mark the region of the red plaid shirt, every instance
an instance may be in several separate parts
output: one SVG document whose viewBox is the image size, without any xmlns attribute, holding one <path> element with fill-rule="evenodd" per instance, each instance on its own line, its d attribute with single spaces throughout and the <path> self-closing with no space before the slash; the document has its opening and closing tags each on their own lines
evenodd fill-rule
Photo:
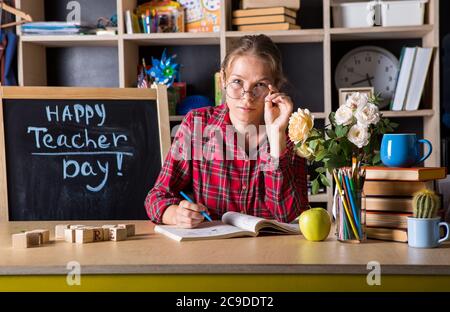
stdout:
<svg viewBox="0 0 450 312">
<path fill-rule="evenodd" d="M 248 157 L 244 150 L 238 144 L 234 144 L 235 135 L 231 136 L 233 141 L 227 141 L 226 130 L 231 123 L 228 108 L 225 103 L 220 106 L 204 108 L 191 111 L 185 117 L 175 136 L 174 141 L 155 184 L 146 197 L 145 206 L 149 218 L 156 223 L 161 223 L 163 214 L 166 208 L 181 201 L 180 191 L 186 191 L 192 187 L 194 202 L 205 204 L 211 217 L 219 219 L 226 211 L 234 211 L 270 219 L 274 219 L 284 222 L 289 222 L 296 218 L 301 212 L 307 209 L 308 203 L 305 160 L 297 156 L 293 150 L 293 144 L 288 140 L 287 148 L 280 157 L 276 166 L 276 161 L 270 157 L 269 146 L 267 139 L 258 147 L 257 157 Z M 218 129 L 222 131 L 222 137 L 215 131 L 204 132 L 207 126 L 211 129 Z M 226 156 L 227 151 L 233 155 L 232 159 Z"/>
</svg>

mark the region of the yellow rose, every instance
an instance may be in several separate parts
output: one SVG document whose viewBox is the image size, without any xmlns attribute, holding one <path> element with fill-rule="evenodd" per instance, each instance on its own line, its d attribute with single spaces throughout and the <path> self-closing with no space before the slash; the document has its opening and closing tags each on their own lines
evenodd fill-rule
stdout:
<svg viewBox="0 0 450 312">
<path fill-rule="evenodd" d="M 290 116 L 288 129 L 289 139 L 295 143 L 304 142 L 309 136 L 309 134 L 314 125 L 314 116 L 309 113 L 311 112 L 307 109 L 301 110 L 303 109 L 298 109 L 298 111 L 294 113 Z"/>
<path fill-rule="evenodd" d="M 301 146 L 296 148 L 296 154 L 299 156 L 308 160 L 312 160 L 314 157 L 314 151 L 309 147 L 307 143 L 303 143 Z"/>
</svg>

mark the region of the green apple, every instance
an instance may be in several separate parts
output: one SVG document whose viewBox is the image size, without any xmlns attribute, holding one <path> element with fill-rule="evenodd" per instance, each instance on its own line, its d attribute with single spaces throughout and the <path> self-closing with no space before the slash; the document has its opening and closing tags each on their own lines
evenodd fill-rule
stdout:
<svg viewBox="0 0 450 312">
<path fill-rule="evenodd" d="M 307 240 L 314 241 L 320 241 L 325 240 L 328 236 L 330 231 L 331 225 L 331 220 L 329 215 L 325 209 L 321 208 L 311 208 L 301 213 L 299 220 L 299 226 L 302 233 Z"/>
</svg>

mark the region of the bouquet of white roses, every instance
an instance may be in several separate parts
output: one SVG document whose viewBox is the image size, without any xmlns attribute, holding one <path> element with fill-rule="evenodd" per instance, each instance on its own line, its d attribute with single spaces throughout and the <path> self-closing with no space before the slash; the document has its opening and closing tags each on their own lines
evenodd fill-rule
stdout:
<svg viewBox="0 0 450 312">
<path fill-rule="evenodd" d="M 290 140 L 294 142 L 296 147 L 296 153 L 300 156 L 307 159 L 312 164 L 316 162 L 322 163 L 316 168 L 317 176 L 312 182 L 312 193 L 316 194 L 321 184 L 331 186 L 330 182 L 326 176 L 326 172 L 332 173 L 333 169 L 350 166 L 356 161 L 359 167 L 365 165 L 378 165 L 380 161 L 379 149 L 380 145 L 380 136 L 385 133 L 393 131 L 398 125 L 383 117 L 379 110 L 378 105 L 380 98 L 376 96 L 369 97 L 365 94 L 357 92 L 350 95 L 346 101 L 336 112 L 330 113 L 329 118 L 330 124 L 321 129 L 314 128 L 314 116 L 306 109 L 299 109 L 291 115 L 288 128 Z"/>
</svg>

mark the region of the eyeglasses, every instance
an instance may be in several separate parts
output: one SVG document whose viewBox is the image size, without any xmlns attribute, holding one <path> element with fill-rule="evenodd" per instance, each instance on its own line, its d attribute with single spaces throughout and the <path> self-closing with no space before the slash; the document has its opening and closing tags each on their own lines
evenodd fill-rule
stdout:
<svg viewBox="0 0 450 312">
<path fill-rule="evenodd" d="M 269 89 L 267 85 L 263 83 L 259 83 L 250 91 L 245 91 L 242 84 L 238 82 L 234 81 L 226 85 L 225 89 L 226 91 L 227 96 L 228 96 L 233 99 L 240 99 L 244 97 L 245 93 L 249 93 L 255 98 L 261 98 L 265 96 L 269 93 Z"/>
</svg>

